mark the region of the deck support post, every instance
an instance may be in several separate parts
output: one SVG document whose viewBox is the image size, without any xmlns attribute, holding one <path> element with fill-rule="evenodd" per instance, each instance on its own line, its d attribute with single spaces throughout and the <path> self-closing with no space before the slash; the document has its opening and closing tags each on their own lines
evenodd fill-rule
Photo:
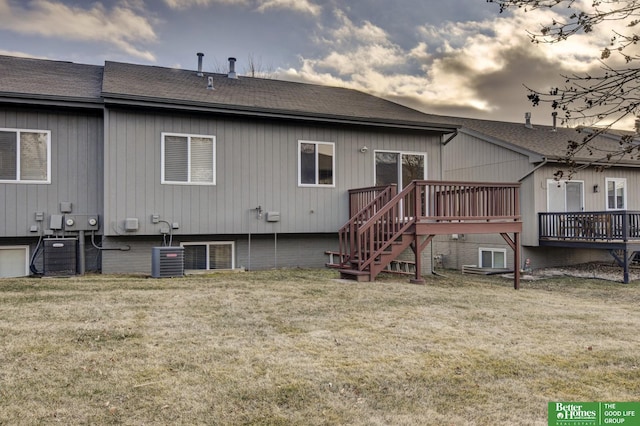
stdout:
<svg viewBox="0 0 640 426">
<path fill-rule="evenodd" d="M 414 240 L 410 246 L 414 253 L 415 257 L 415 278 L 410 279 L 410 283 L 419 284 L 424 284 L 425 282 L 421 275 L 421 260 L 422 254 L 427 245 L 431 242 L 435 235 L 427 235 L 421 244 L 419 240 L 419 236 L 416 232 L 414 235 Z"/>
<path fill-rule="evenodd" d="M 514 242 L 515 246 L 514 253 L 514 289 L 517 290 L 520 288 L 520 274 L 521 256 L 520 233 L 515 232 L 514 235 Z"/>
<path fill-rule="evenodd" d="M 421 264 L 422 250 L 424 246 L 420 244 L 418 233 L 414 233 L 414 240 L 412 244 L 412 248 L 414 252 L 415 258 L 415 277 L 409 281 L 413 284 L 424 284 L 425 282 L 424 278 L 422 278 L 421 273 Z"/>
<path fill-rule="evenodd" d="M 630 280 L 629 273 L 629 261 L 628 250 L 624 248 L 624 269 L 623 280 L 624 284 L 628 284 Z"/>
<path fill-rule="evenodd" d="M 619 266 L 623 267 L 623 283 L 628 284 L 630 281 L 629 268 L 630 260 L 629 251 L 626 247 L 620 251 L 622 251 L 623 258 L 621 259 L 618 255 L 615 250 L 610 250 L 609 252 Z M 631 256 L 635 253 L 633 250 Z"/>
<path fill-rule="evenodd" d="M 500 234 L 514 252 L 514 289 L 517 290 L 520 288 L 520 267 L 521 263 L 520 244 L 520 232 L 514 232 L 514 236 L 513 240 L 507 233 L 502 233 Z"/>
</svg>

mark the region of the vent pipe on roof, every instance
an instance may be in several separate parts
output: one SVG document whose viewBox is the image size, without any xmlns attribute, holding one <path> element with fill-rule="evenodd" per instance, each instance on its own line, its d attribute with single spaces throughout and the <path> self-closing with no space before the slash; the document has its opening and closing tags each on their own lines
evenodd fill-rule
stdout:
<svg viewBox="0 0 640 426">
<path fill-rule="evenodd" d="M 552 113 L 552 119 L 553 123 L 552 127 L 552 131 L 557 131 L 557 117 L 558 113 L 555 111 L 553 112 Z"/>
<path fill-rule="evenodd" d="M 228 78 L 233 79 L 237 79 L 237 75 L 235 71 L 235 66 L 236 58 L 232 57 L 230 57 L 228 58 L 229 64 L 229 69 Z"/>
<path fill-rule="evenodd" d="M 212 90 L 214 89 L 213 82 L 213 78 L 212 76 L 208 76 L 208 81 L 207 88 L 208 90 Z"/>
<path fill-rule="evenodd" d="M 204 55 L 204 53 L 199 52 L 197 53 L 198 61 L 198 69 L 197 76 L 201 77 L 203 76 L 202 67 L 202 59 Z"/>
<path fill-rule="evenodd" d="M 533 127 L 531 121 L 531 112 L 526 112 L 525 115 L 525 127 L 528 128 L 532 129 Z"/>
</svg>

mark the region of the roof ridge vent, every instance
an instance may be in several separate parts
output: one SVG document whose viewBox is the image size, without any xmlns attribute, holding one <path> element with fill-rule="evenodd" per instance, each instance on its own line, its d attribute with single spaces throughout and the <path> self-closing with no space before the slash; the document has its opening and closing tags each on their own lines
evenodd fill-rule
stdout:
<svg viewBox="0 0 640 426">
<path fill-rule="evenodd" d="M 236 79 L 238 78 L 236 73 L 235 70 L 235 66 L 236 58 L 234 57 L 230 57 L 228 58 L 229 64 L 229 69 L 228 78 L 232 79 Z"/>
</svg>

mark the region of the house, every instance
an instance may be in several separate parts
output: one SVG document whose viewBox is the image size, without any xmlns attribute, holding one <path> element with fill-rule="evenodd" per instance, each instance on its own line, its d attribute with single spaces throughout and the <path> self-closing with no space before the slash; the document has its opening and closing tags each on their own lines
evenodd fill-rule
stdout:
<svg viewBox="0 0 640 426">
<path fill-rule="evenodd" d="M 104 209 L 103 161 L 103 102 L 101 96 L 103 67 L 88 65 L 0 56 L 0 276 L 24 276 L 33 271 L 42 271 L 42 255 L 36 265 L 30 265 L 33 255 L 41 252 L 45 238 L 60 238 L 55 245 L 65 245 L 62 218 L 64 213 L 101 215 Z M 90 269 L 99 269 L 97 253 L 88 250 L 85 264 Z"/>
<path fill-rule="evenodd" d="M 443 155 L 443 175 L 446 180 L 521 182 L 521 206 L 523 229 L 521 241 L 522 263 L 518 266 L 535 268 L 577 264 L 590 261 L 615 260 L 623 267 L 624 281 L 628 283 L 628 266 L 634 252 L 640 250 L 640 161 L 632 158 L 624 158 L 612 165 L 606 162 L 606 154 L 620 150 L 620 135 L 606 134 L 597 137 L 592 141 L 593 151 L 581 150 L 574 158 L 578 166 L 575 175 L 569 179 L 565 176 L 558 177 L 555 173 L 565 167 L 564 163 L 568 141 L 581 141 L 589 129 L 558 128 L 551 117 L 548 125 L 533 125 L 528 114 L 523 124 L 483 120 L 450 118 L 440 120 L 461 125 L 455 137 L 447 139 Z M 437 241 L 436 253 L 443 259 L 444 267 L 461 268 L 465 265 L 474 265 L 485 268 L 515 266 L 508 246 L 498 238 L 487 235 L 454 234 Z"/>
<path fill-rule="evenodd" d="M 441 144 L 444 135 L 455 132 L 457 125 L 437 123 L 433 117 L 365 93 L 350 89 L 236 76 L 234 58 L 230 58 L 228 75 L 203 72 L 200 54 L 197 71 L 111 62 L 98 66 L 0 55 L 0 276 L 65 275 L 95 271 L 110 273 L 151 273 L 158 247 L 178 247 L 186 271 L 324 266 L 326 250 L 337 250 L 340 243 L 339 229 L 351 219 L 351 208 L 357 205 L 349 191 L 385 184 L 402 189 L 414 180 L 441 180 Z"/>
</svg>

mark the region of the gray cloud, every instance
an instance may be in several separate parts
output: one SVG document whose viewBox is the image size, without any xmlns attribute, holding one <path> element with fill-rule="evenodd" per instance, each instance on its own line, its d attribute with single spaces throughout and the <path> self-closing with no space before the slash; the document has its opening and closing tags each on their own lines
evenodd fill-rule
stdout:
<svg viewBox="0 0 640 426">
<path fill-rule="evenodd" d="M 124 2 L 108 9 L 99 3 L 94 3 L 88 8 L 67 5 L 59 1 L 47 0 L 38 0 L 20 4 L 12 3 L 7 0 L 0 0 L 0 28 L 6 30 L 24 34 L 72 40 L 77 40 L 108 43 L 134 57 L 150 61 L 155 61 L 155 55 L 150 51 L 140 46 L 157 41 L 157 36 L 151 19 L 141 13 Z"/>
</svg>

